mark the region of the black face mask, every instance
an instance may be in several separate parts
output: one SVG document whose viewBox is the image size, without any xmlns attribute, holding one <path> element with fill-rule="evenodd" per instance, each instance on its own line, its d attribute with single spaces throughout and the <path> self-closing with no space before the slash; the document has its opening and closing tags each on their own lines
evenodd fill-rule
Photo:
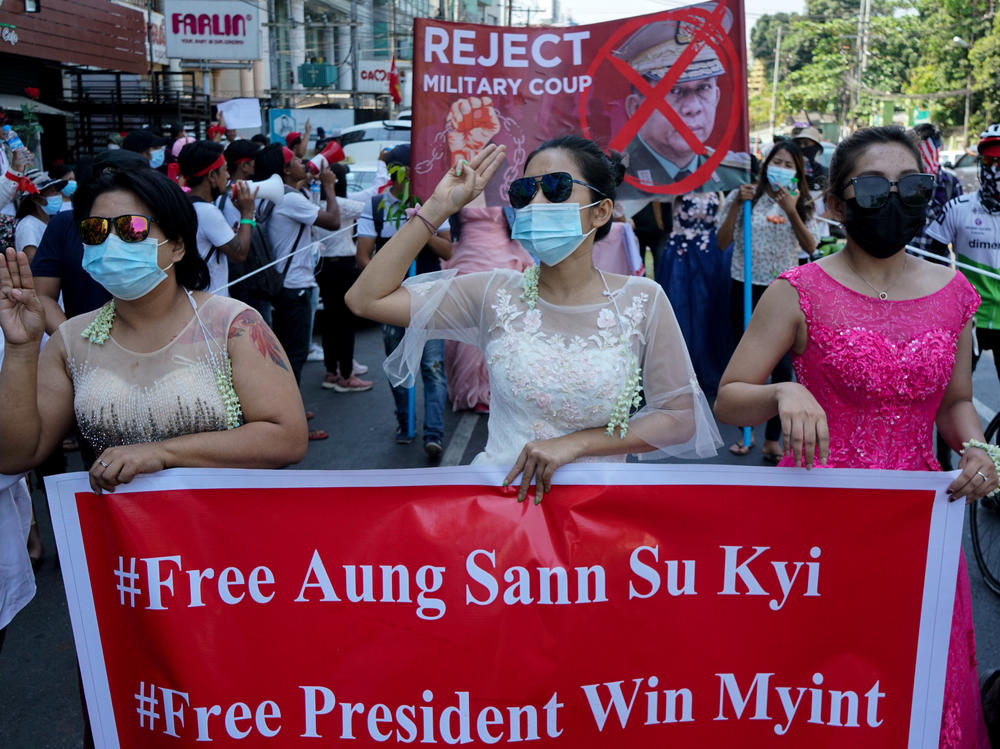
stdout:
<svg viewBox="0 0 1000 749">
<path fill-rule="evenodd" d="M 925 206 L 905 206 L 896 192 L 891 192 L 885 205 L 877 209 L 865 209 L 860 207 L 854 198 L 845 199 L 846 211 L 844 227 L 848 235 L 866 252 L 876 258 L 887 258 L 902 250 L 925 224 Z"/>
<path fill-rule="evenodd" d="M 801 149 L 803 154 L 808 161 L 813 162 L 822 150 L 822 145 L 813 144 L 808 146 L 802 146 Z"/>
</svg>

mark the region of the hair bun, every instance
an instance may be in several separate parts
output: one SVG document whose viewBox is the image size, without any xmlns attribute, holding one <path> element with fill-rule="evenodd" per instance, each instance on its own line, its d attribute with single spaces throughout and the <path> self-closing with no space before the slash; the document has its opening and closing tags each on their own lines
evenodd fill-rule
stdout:
<svg viewBox="0 0 1000 749">
<path fill-rule="evenodd" d="M 624 179 L 628 162 L 627 155 L 611 150 L 607 156 L 611 173 L 615 187 L 620 186 Z"/>
</svg>

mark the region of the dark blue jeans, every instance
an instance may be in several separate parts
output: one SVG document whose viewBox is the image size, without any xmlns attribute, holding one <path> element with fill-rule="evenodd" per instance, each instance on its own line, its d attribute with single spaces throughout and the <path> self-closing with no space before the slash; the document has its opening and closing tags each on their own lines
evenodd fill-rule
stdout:
<svg viewBox="0 0 1000 749">
<path fill-rule="evenodd" d="M 443 417 L 447 395 L 447 384 L 444 368 L 444 341 L 439 339 L 426 342 L 421 359 L 421 374 L 424 390 L 424 415 L 423 436 L 424 442 L 432 441 L 441 442 L 444 436 Z M 406 387 L 392 387 L 397 420 L 404 434 L 408 432 L 409 395 Z M 387 356 L 393 352 L 399 344 L 405 332 L 405 328 L 383 324 L 381 326 L 385 350 Z"/>
</svg>

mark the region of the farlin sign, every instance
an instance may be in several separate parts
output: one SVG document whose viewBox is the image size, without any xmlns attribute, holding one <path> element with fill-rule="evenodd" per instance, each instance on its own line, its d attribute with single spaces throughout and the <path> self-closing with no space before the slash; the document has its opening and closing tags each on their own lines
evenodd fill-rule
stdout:
<svg viewBox="0 0 1000 749">
<path fill-rule="evenodd" d="M 254 5 L 239 1 L 221 0 L 208 4 L 194 0 L 166 0 L 164 5 L 167 57 L 174 58 L 204 60 L 253 60 L 260 59 L 259 9 Z"/>
</svg>

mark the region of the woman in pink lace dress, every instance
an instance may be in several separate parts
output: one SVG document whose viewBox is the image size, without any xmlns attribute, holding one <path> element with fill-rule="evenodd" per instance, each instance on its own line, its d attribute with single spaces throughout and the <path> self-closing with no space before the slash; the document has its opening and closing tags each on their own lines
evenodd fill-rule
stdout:
<svg viewBox="0 0 1000 749">
<path fill-rule="evenodd" d="M 913 470 L 941 470 L 934 456 L 933 427 L 958 451 L 967 440 L 983 440 L 980 422 L 971 400 L 971 319 L 980 299 L 964 277 L 951 269 L 907 256 L 902 249 L 923 224 L 923 212 L 934 178 L 921 174 L 921 155 L 899 127 L 860 130 L 839 144 L 831 163 L 828 205 L 844 224 L 848 239 L 843 252 L 781 274 L 765 293 L 723 377 L 715 409 L 720 420 L 733 424 L 758 423 L 777 414 L 781 419 L 785 450 L 784 465 Z M 979 699 L 969 582 L 963 556 L 955 595 L 940 740 L 940 747 L 989 749 Z M 961 475 L 948 487 L 953 499 L 976 500 L 998 487 L 997 470 L 985 451 L 970 446 L 959 464 Z M 791 349 L 798 383 L 764 384 L 775 362 Z"/>
<path fill-rule="evenodd" d="M 459 275 L 502 268 L 521 271 L 533 264 L 531 257 L 516 240 L 511 239 L 507 220 L 501 206 L 487 206 L 481 195 L 477 201 L 461 209 L 458 222 L 452 224 L 454 241 L 452 259 L 442 262 L 442 269 L 456 269 Z M 490 386 L 484 355 L 477 347 L 449 339 L 445 344 L 445 368 L 450 400 L 455 411 L 469 409 L 482 413 L 489 412 Z"/>
</svg>

